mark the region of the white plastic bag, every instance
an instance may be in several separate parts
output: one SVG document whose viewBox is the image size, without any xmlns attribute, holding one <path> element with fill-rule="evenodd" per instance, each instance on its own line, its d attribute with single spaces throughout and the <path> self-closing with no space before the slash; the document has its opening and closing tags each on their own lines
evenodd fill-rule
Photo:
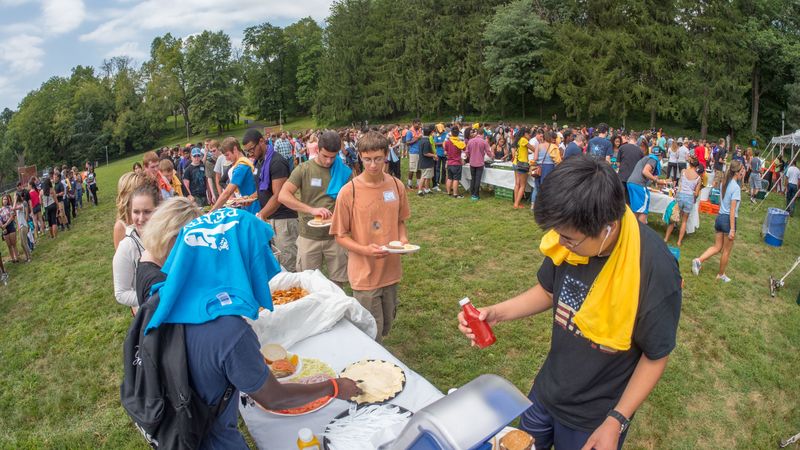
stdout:
<svg viewBox="0 0 800 450">
<path fill-rule="evenodd" d="M 299 273 L 281 272 L 270 281 L 270 290 L 287 289 L 299 286 L 308 291 L 309 295 L 291 303 L 275 306 L 274 311 L 262 310 L 257 321 L 249 321 L 261 344 L 277 343 L 287 348 L 306 338 L 329 330 L 343 319 L 347 319 L 367 335 L 374 339 L 377 333 L 376 323 L 371 314 L 352 297 L 347 296 L 344 291 L 328 279 L 319 270 L 309 271 Z"/>
</svg>

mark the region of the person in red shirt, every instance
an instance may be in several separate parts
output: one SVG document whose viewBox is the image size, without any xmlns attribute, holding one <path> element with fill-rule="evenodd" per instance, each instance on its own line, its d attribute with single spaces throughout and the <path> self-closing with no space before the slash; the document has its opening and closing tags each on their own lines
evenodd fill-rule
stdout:
<svg viewBox="0 0 800 450">
<path fill-rule="evenodd" d="M 698 143 L 694 148 L 694 152 L 697 159 L 700 165 L 701 171 L 705 171 L 707 163 L 706 160 L 706 150 L 702 143 Z"/>
<path fill-rule="evenodd" d="M 36 178 L 33 176 L 29 182 L 30 191 L 29 189 L 29 196 L 31 201 L 32 215 L 34 224 L 35 234 L 37 236 L 45 234 L 45 227 L 42 215 L 41 201 Z"/>
</svg>

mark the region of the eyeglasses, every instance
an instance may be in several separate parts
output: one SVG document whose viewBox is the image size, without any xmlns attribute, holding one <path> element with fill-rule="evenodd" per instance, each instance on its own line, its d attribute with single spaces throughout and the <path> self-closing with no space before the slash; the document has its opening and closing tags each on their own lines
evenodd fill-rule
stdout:
<svg viewBox="0 0 800 450">
<path fill-rule="evenodd" d="M 248 153 L 252 152 L 256 146 L 255 142 L 254 144 L 248 147 L 244 147 L 241 149 Z"/>
<path fill-rule="evenodd" d="M 570 250 L 572 250 L 576 248 L 582 244 L 589 237 L 588 235 L 584 236 L 584 238 L 577 242 L 572 241 L 568 239 L 561 235 L 559 235 L 563 243 L 564 241 L 564 247 L 565 247 Z"/>
<path fill-rule="evenodd" d="M 381 164 L 387 159 L 384 157 L 376 157 L 374 158 L 362 158 L 362 162 L 366 165 L 377 164 L 375 165 Z"/>
</svg>

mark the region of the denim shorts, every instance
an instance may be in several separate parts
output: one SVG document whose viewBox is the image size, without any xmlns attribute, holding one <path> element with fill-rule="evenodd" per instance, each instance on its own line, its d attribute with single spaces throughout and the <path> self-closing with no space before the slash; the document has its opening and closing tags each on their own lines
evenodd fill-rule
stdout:
<svg viewBox="0 0 800 450">
<path fill-rule="evenodd" d="M 731 232 L 730 225 L 730 214 L 718 214 L 718 215 L 715 221 L 714 227 L 716 232 L 727 234 Z M 738 217 L 734 221 L 734 226 L 737 226 L 738 222 Z"/>
<path fill-rule="evenodd" d="M 694 198 L 693 194 L 685 193 L 679 193 L 676 198 L 678 207 L 679 207 L 681 212 L 688 214 L 692 211 L 694 204 Z"/>
</svg>

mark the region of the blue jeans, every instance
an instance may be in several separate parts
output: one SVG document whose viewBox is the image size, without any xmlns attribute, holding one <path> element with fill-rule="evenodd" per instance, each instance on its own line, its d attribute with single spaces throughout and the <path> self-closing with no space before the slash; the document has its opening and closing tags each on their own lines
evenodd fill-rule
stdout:
<svg viewBox="0 0 800 450">
<path fill-rule="evenodd" d="M 573 429 L 557 421 L 536 398 L 532 387 L 528 397 L 534 404 L 520 416 L 520 428 L 535 437 L 535 445 L 537 450 L 551 449 L 553 445 L 560 450 L 580 450 L 589 438 L 591 433 Z M 618 443 L 618 449 L 622 448 L 628 430 L 620 436 Z"/>
<path fill-rule="evenodd" d="M 789 207 L 788 211 L 793 217 L 795 206 L 798 200 L 794 198 L 798 191 L 798 184 L 787 184 L 787 192 L 786 196 L 787 206 Z M 794 200 L 794 202 L 790 205 L 788 204 Z"/>
</svg>

